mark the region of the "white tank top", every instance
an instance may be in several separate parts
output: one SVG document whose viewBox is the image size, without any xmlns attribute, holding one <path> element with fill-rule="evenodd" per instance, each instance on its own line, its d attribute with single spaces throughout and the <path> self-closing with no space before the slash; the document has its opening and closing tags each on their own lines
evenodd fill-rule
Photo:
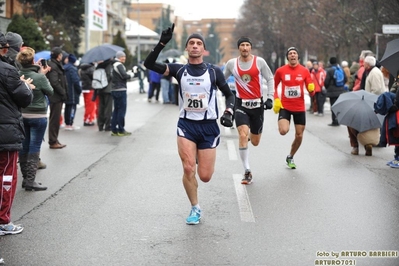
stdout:
<svg viewBox="0 0 399 266">
<path fill-rule="evenodd" d="M 188 73 L 185 67 L 180 83 L 181 89 L 181 95 L 180 112 L 179 117 L 197 121 L 204 120 L 213 120 L 217 119 L 217 110 L 216 91 L 212 87 L 210 75 L 208 66 L 207 71 L 201 76 L 192 76 Z"/>
</svg>

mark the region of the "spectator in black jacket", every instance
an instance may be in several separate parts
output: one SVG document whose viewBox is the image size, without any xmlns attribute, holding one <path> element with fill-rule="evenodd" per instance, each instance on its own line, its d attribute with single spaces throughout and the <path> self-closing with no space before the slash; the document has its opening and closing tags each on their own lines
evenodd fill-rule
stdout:
<svg viewBox="0 0 399 266">
<path fill-rule="evenodd" d="M 50 114 L 48 128 L 49 141 L 50 149 L 61 149 L 67 146 L 59 142 L 58 138 L 60 126 L 60 118 L 61 116 L 63 103 L 67 100 L 67 83 L 64 68 L 62 64 L 63 53 L 62 49 L 58 47 L 54 47 L 51 52 L 51 58 L 48 62 L 48 66 L 52 69 L 46 75 L 50 82 L 50 83 L 54 90 L 54 94 L 49 97 L 50 103 Z"/>
<path fill-rule="evenodd" d="M 22 149 L 22 143 L 25 137 L 24 127 L 21 112 L 21 108 L 27 107 L 31 102 L 33 98 L 32 90 L 34 87 L 31 79 L 26 79 L 20 77 L 16 68 L 7 63 L 3 56 L 0 53 L 0 184 L 2 193 L 0 195 L 0 235 L 11 235 L 21 233 L 24 228 L 20 225 L 14 225 L 11 221 L 11 210 L 17 186 L 17 169 L 18 151 Z M 0 48 L 7 46 L 7 42 L 3 33 L 0 32 Z"/>
<path fill-rule="evenodd" d="M 93 101 L 94 90 L 92 86 L 93 74 L 95 68 L 94 64 L 90 63 L 90 64 L 85 63 L 80 66 L 78 71 L 82 84 L 82 89 L 84 101 L 84 106 L 85 110 L 84 115 L 84 121 L 83 126 L 94 126 L 96 122 L 94 122 L 97 117 L 97 110 L 95 101 Z"/>
</svg>

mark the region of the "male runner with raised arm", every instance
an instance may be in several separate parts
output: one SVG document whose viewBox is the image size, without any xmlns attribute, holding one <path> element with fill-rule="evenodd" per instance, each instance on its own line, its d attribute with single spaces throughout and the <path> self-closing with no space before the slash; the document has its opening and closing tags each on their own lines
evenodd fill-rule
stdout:
<svg viewBox="0 0 399 266">
<path fill-rule="evenodd" d="M 172 76 L 178 81 L 179 87 L 179 118 L 177 126 L 177 139 L 178 151 L 183 167 L 183 183 L 186 193 L 191 204 L 191 210 L 189 215 L 186 220 L 186 224 L 198 224 L 201 218 L 201 210 L 198 201 L 198 197 L 197 193 L 198 187 L 196 176 L 196 171 L 202 182 L 209 182 L 214 171 L 216 156 L 216 149 L 220 140 L 220 130 L 217 121 L 219 114 L 217 103 L 216 93 L 218 88 L 222 91 L 226 98 L 226 109 L 220 119 L 223 126 L 231 127 L 235 98 L 224 78 L 222 71 L 217 67 L 203 61 L 203 54 L 205 50 L 205 45 L 204 38 L 199 34 L 195 33 L 190 35 L 186 42 L 186 49 L 188 53 L 188 64 L 172 63 L 160 63 L 156 62 L 158 55 L 168 42 L 172 39 L 174 27 L 174 23 L 172 26 L 164 30 L 161 35 L 160 41 L 150 53 L 145 60 L 145 67 L 152 70 L 167 76 Z"/>
</svg>

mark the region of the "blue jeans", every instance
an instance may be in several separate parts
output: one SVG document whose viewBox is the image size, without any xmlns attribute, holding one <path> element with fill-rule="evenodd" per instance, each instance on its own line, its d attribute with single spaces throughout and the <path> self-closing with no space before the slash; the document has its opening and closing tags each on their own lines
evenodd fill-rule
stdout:
<svg viewBox="0 0 399 266">
<path fill-rule="evenodd" d="M 125 119 L 127 104 L 127 92 L 126 90 L 124 91 L 112 91 L 112 95 L 114 103 L 114 109 L 112 115 L 111 128 L 112 132 L 117 133 L 121 133 L 125 131 L 124 127 L 125 125 Z"/>
<path fill-rule="evenodd" d="M 166 79 L 162 78 L 161 81 L 161 88 L 163 100 L 164 103 L 168 103 L 170 102 L 169 93 L 170 85 L 170 81 Z"/>
<path fill-rule="evenodd" d="M 23 118 L 24 127 L 26 136 L 22 144 L 23 144 L 23 149 L 18 153 L 23 154 L 31 154 L 40 152 L 42 142 L 43 142 L 44 137 L 47 126 L 47 118 L 45 117 L 43 118 Z"/>
</svg>

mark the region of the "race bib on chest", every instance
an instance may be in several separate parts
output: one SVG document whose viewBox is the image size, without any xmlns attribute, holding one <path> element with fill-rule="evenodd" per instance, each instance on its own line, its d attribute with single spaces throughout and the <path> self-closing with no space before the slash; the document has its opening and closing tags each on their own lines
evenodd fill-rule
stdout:
<svg viewBox="0 0 399 266">
<path fill-rule="evenodd" d="M 203 112 L 207 110 L 208 106 L 208 98 L 206 93 L 191 93 L 187 92 L 183 94 L 184 98 L 184 108 L 186 111 L 197 112 Z"/>
<path fill-rule="evenodd" d="M 286 86 L 284 90 L 284 94 L 286 98 L 300 98 L 301 96 L 301 91 L 300 86 L 291 86 L 293 87 Z"/>
<path fill-rule="evenodd" d="M 261 99 L 242 99 L 242 103 L 241 105 L 246 108 L 248 109 L 252 109 L 261 107 L 261 101 L 262 103 Z"/>
</svg>

